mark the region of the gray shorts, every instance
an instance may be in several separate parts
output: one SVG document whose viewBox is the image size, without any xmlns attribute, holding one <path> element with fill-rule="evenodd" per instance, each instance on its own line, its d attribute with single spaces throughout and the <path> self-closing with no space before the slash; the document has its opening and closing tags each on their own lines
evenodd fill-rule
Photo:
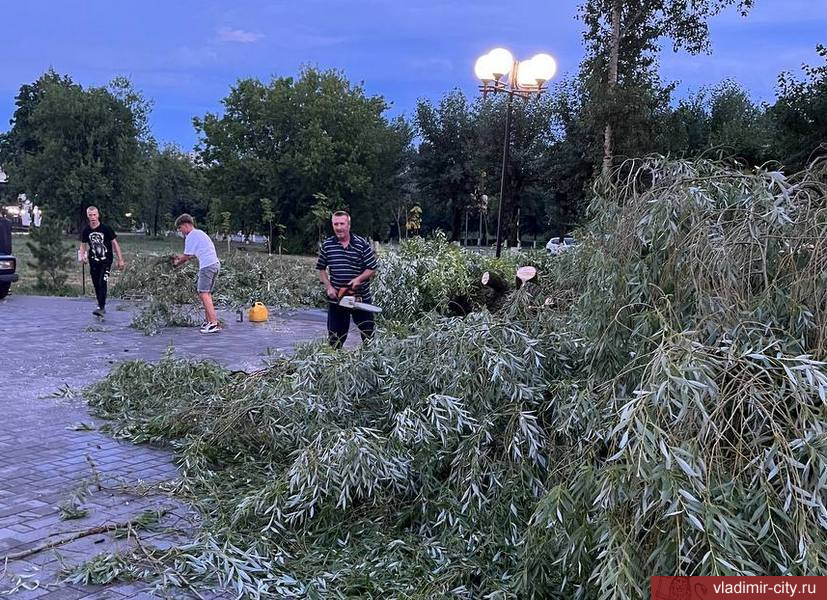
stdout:
<svg viewBox="0 0 827 600">
<path fill-rule="evenodd" d="M 215 263 L 199 270 L 197 280 L 197 292 L 202 293 L 208 292 L 211 293 L 215 290 L 215 285 L 220 269 L 220 263 Z"/>
</svg>

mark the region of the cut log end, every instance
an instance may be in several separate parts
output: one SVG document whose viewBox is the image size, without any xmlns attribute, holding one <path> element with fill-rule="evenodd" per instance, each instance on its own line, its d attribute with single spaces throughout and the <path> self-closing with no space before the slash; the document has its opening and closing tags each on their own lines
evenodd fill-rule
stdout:
<svg viewBox="0 0 827 600">
<path fill-rule="evenodd" d="M 501 276 L 493 272 L 487 271 L 482 274 L 481 279 L 482 285 L 490 288 L 500 293 L 506 292 L 509 286 Z"/>
<path fill-rule="evenodd" d="M 516 284 L 518 288 L 535 278 L 537 274 L 537 269 L 532 266 L 529 265 L 518 268 L 516 272 Z"/>
</svg>

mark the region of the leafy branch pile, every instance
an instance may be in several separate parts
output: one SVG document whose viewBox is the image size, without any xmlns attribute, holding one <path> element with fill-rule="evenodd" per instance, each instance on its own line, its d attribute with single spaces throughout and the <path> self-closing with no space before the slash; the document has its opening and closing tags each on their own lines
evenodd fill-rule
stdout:
<svg viewBox="0 0 827 600">
<path fill-rule="evenodd" d="M 385 337 L 355 352 L 337 353 L 317 345 L 302 347 L 297 355 L 255 375 L 230 374 L 216 366 L 167 360 L 159 364 L 127 363 L 86 393 L 91 406 L 101 415 L 114 420 L 113 431 L 119 436 L 137 441 L 173 439 L 181 452 L 182 492 L 198 500 L 209 533 L 217 543 L 232 542 L 239 562 L 249 555 L 269 557 L 266 569 L 236 581 L 250 597 L 266 591 L 279 598 L 276 588 L 288 578 L 296 581 L 296 597 L 314 592 L 345 597 L 373 595 L 432 597 L 453 591 L 469 597 L 477 589 L 514 588 L 521 561 L 521 533 L 547 476 L 549 463 L 546 387 L 550 385 L 543 356 L 550 353 L 554 338 L 539 340 L 518 324 L 502 323 L 489 313 L 475 313 L 464 319 L 442 320 L 431 316 L 420 324 L 423 335 L 401 338 Z"/>
<path fill-rule="evenodd" d="M 621 185 L 600 191 L 592 205 L 591 239 L 578 253 L 577 262 L 587 265 L 569 321 L 583 361 L 575 411 L 560 410 L 558 426 L 573 448 L 558 464 L 560 474 L 537 505 L 531 528 L 536 537 L 535 558 L 541 565 L 556 564 L 582 597 L 640 597 L 648 594 L 648 576 L 654 573 L 681 573 L 689 575 L 826 574 L 827 542 L 827 370 L 824 365 L 827 298 L 824 273 L 827 254 L 827 192 L 822 164 L 789 178 L 772 171 L 743 172 L 712 161 L 673 161 L 654 158 L 625 165 L 630 178 Z"/>
<path fill-rule="evenodd" d="M 508 281 L 514 281 L 517 267 L 525 265 L 539 266 L 541 271 L 553 261 L 543 254 L 507 254 L 498 259 L 463 249 L 448 241 L 443 233 L 439 232 L 430 238 L 415 237 L 401 243 L 398 252 L 384 252 L 381 257 L 381 265 L 373 284 L 376 303 L 383 308 L 382 317 L 391 321 L 406 322 L 432 311 L 446 315 L 461 315 L 494 304 L 490 291 L 483 288 L 479 280 L 484 272 L 491 271 Z"/>
<path fill-rule="evenodd" d="M 267 370 L 248 375 L 193 362 L 128 363 L 86 392 L 92 408 L 112 420 L 114 434 L 134 441 L 172 440 L 181 455 L 181 493 L 194 499 L 204 516 L 203 537 L 190 547 L 157 552 L 153 560 L 194 583 L 221 582 L 247 597 L 639 598 L 648 595 L 650 574 L 721 575 L 773 574 L 827 575 L 827 374 L 824 363 L 827 191 L 818 165 L 791 178 L 767 171 L 745 173 L 711 161 L 667 161 L 655 158 L 627 165 L 628 182 L 597 192 L 582 246 L 545 264 L 540 281 L 513 292 L 500 310 L 474 312 L 463 318 L 421 317 L 410 335 L 384 335 L 355 351 L 335 353 L 320 345 L 305 345 Z"/>
<path fill-rule="evenodd" d="M 322 295 L 314 265 L 310 260 L 292 257 L 279 257 L 236 252 L 221 258 L 221 270 L 214 298 L 216 305 L 234 310 L 260 301 L 272 307 L 281 308 L 319 305 Z M 168 326 L 193 326 L 199 324 L 202 317 L 201 305 L 195 290 L 197 262 L 193 260 L 178 268 L 172 267 L 171 256 L 146 255 L 137 257 L 121 277 L 114 292 L 118 297 L 146 301 L 131 325 L 151 335 Z"/>
<path fill-rule="evenodd" d="M 431 238 L 412 238 L 401 245 L 398 251 L 383 252 L 377 276 L 372 284 L 376 302 L 384 309 L 381 317 L 388 325 L 410 323 L 413 319 L 432 311 L 446 315 L 463 315 L 483 307 L 499 307 L 503 302 L 480 284 L 480 277 L 486 271 L 492 271 L 508 281 L 513 281 L 518 266 L 535 265 L 545 271 L 555 262 L 543 254 L 507 255 L 498 259 L 462 249 L 448 242 L 444 234 L 439 233 Z M 221 271 L 214 299 L 217 305 L 235 309 L 260 301 L 271 307 L 313 307 L 324 303 L 314 262 L 311 258 L 275 257 L 245 253 L 234 253 L 222 259 Z M 194 260 L 178 268 L 171 267 L 171 256 L 139 256 L 121 278 L 115 291 L 119 297 L 146 301 L 131 325 L 151 335 L 169 326 L 194 326 L 201 321 L 201 305 L 194 291 L 197 268 Z"/>
<path fill-rule="evenodd" d="M 825 313 L 827 309 L 827 163 L 817 163 L 810 169 L 789 178 L 774 170 L 748 173 L 707 160 L 670 162 L 660 159 L 630 162 L 628 181 L 599 193 L 590 209 L 595 218 L 591 226 L 596 242 L 588 254 L 587 280 L 577 313 L 580 331 L 594 342 L 590 351 L 604 374 L 614 374 L 628 363 L 628 353 L 652 348 L 664 323 L 679 331 L 689 331 L 698 343 L 717 346 L 738 342 L 762 348 L 774 345 L 786 355 L 812 354 L 821 360 L 827 352 Z"/>
</svg>

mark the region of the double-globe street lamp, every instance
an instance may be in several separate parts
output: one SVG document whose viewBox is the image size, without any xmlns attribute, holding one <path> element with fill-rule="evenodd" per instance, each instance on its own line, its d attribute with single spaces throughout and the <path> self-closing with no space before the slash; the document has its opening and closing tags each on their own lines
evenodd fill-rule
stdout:
<svg viewBox="0 0 827 600">
<path fill-rule="evenodd" d="M 546 84 L 556 74 L 557 68 L 556 60 L 550 55 L 543 53 L 536 55 L 530 59 L 518 62 L 507 49 L 497 48 L 477 59 L 474 68 L 475 74 L 483 83 L 479 86 L 484 98 L 490 93 L 503 93 L 507 95 L 507 103 L 500 191 L 497 215 L 496 244 L 496 257 L 500 257 L 502 242 L 502 207 L 504 203 L 507 165 L 509 160 L 509 147 L 512 107 L 512 101 L 515 96 L 522 98 L 526 101 L 533 96 L 538 96 L 547 89 Z"/>
</svg>

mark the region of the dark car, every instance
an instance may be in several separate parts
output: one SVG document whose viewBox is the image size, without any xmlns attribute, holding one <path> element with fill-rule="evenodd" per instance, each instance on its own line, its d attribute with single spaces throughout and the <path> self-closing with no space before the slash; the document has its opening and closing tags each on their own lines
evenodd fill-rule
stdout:
<svg viewBox="0 0 827 600">
<path fill-rule="evenodd" d="M 11 222 L 4 217 L 0 217 L 0 299 L 5 298 L 9 291 L 11 284 L 19 279 L 16 271 L 16 258 L 12 255 L 11 240 Z"/>
</svg>

